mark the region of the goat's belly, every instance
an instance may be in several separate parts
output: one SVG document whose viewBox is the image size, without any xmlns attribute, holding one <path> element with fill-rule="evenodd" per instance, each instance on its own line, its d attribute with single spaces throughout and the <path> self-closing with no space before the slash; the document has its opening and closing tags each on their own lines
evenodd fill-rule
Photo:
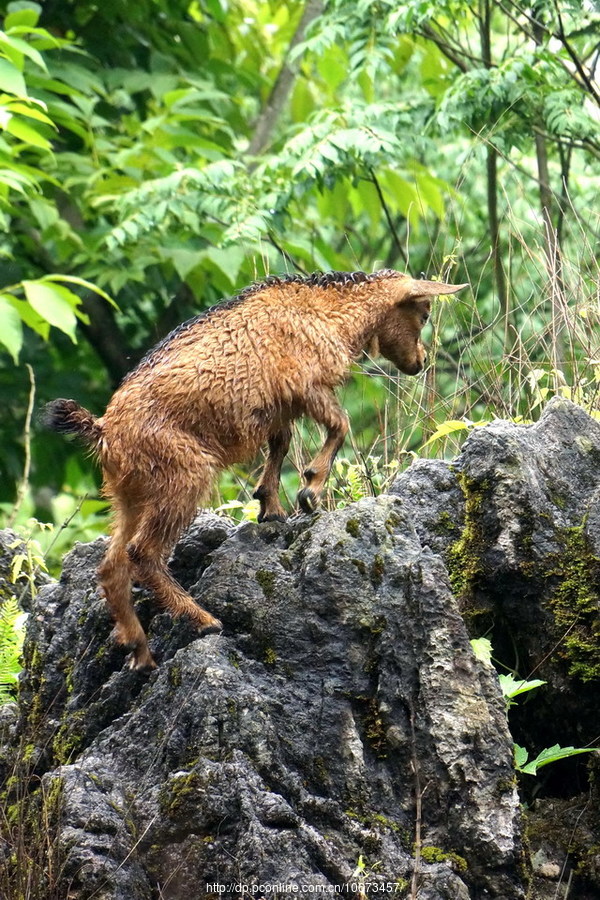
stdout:
<svg viewBox="0 0 600 900">
<path fill-rule="evenodd" d="M 256 456 L 260 448 L 266 441 L 266 437 L 258 434 L 246 434 L 223 432 L 215 436 L 211 435 L 199 436 L 200 441 L 209 448 L 225 467 L 238 463 L 247 462 Z"/>
</svg>

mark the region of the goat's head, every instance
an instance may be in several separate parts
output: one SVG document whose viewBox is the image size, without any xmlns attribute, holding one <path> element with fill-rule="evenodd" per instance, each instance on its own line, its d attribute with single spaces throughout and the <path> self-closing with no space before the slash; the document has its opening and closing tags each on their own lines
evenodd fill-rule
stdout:
<svg viewBox="0 0 600 900">
<path fill-rule="evenodd" d="M 451 294 L 469 285 L 465 284 L 457 285 L 413 279 L 407 276 L 401 276 L 390 280 L 389 284 L 395 303 L 389 310 L 376 332 L 368 350 L 371 355 L 381 355 L 390 361 L 402 372 L 409 375 L 416 375 L 423 369 L 426 358 L 426 352 L 420 333 L 430 317 L 432 297 L 442 294 Z"/>
</svg>

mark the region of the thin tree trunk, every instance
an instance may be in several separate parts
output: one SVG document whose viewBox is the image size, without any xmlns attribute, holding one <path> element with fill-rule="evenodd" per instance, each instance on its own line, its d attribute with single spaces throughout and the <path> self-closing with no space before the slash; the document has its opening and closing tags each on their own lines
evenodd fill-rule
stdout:
<svg viewBox="0 0 600 900">
<path fill-rule="evenodd" d="M 509 305 L 506 279 L 503 265 L 498 208 L 498 153 L 492 144 L 488 142 L 486 164 L 487 196 L 488 217 L 495 286 L 498 297 L 503 322 L 504 338 L 504 344 L 506 345 L 509 321 Z M 479 8 L 480 18 L 480 36 L 482 59 L 486 68 L 491 70 L 493 63 L 491 41 L 491 7 L 490 0 L 481 0 Z"/>
<path fill-rule="evenodd" d="M 563 371 L 565 363 L 564 338 L 566 299 L 562 268 L 562 255 L 557 233 L 553 223 L 553 194 L 550 185 L 547 145 L 544 136 L 536 132 L 535 141 L 538 174 L 540 203 L 544 234 L 544 252 L 550 292 L 552 317 L 551 346 L 552 367 L 555 373 Z M 555 390 L 559 385 L 559 377 L 555 374 L 554 378 Z"/>
<path fill-rule="evenodd" d="M 486 164 L 488 216 L 495 283 L 503 319 L 505 335 L 507 332 L 509 315 L 510 311 L 506 279 L 503 264 L 498 207 L 498 154 L 494 146 L 488 145 Z"/>
<path fill-rule="evenodd" d="M 308 25 L 324 11 L 324 0 L 307 0 L 302 16 L 295 32 L 290 42 L 283 65 L 275 81 L 267 101 L 256 122 L 253 135 L 249 145 L 248 152 L 252 157 L 261 153 L 270 142 L 271 136 L 297 76 L 297 70 L 293 65 L 288 63 L 290 53 L 304 38 Z"/>
<path fill-rule="evenodd" d="M 554 389 L 558 390 L 560 379 L 557 373 L 563 371 L 566 362 L 564 345 L 565 311 L 567 307 L 562 267 L 562 255 L 557 231 L 553 223 L 553 213 L 554 199 L 549 172 L 547 143 L 545 137 L 536 130 L 535 135 L 535 142 L 539 189 L 539 195 L 544 234 L 544 251 L 550 294 L 552 319 L 551 340 L 551 357 L 553 372 Z M 533 34 L 536 44 L 542 45 L 544 30 L 541 21 L 542 12 L 534 8 L 535 21 L 533 25 Z"/>
</svg>

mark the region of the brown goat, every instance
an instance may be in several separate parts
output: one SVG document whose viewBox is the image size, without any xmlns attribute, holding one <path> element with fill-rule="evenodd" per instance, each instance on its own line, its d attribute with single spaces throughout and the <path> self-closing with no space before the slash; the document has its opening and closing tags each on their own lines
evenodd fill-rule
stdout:
<svg viewBox="0 0 600 900">
<path fill-rule="evenodd" d="M 419 335 L 429 316 L 431 296 L 454 293 L 464 286 L 417 280 L 389 269 L 371 274 L 334 272 L 309 276 L 270 277 L 180 326 L 156 346 L 126 378 L 112 398 L 102 418 L 96 418 L 72 400 L 57 400 L 47 405 L 46 424 L 57 431 L 78 434 L 100 459 L 104 477 L 104 493 L 112 502 L 114 521 L 111 541 L 99 571 L 99 580 L 115 623 L 114 635 L 118 643 L 134 648 L 130 666 L 137 669 L 155 665 L 130 597 L 133 578 L 152 590 L 159 604 L 175 615 L 185 613 L 203 633 L 221 630 L 221 623 L 191 599 L 170 574 L 166 561 L 175 541 L 194 516 L 198 502 L 206 502 L 217 474 L 229 465 L 253 457 L 265 442 L 270 450 L 255 496 L 260 502 L 259 522 L 286 517 L 278 497 L 281 466 L 289 447 L 293 420 L 306 415 L 327 429 L 323 447 L 306 469 L 297 502 L 306 513 L 315 510 L 334 460 L 348 430 L 347 417 L 335 398 L 334 389 L 346 378 L 350 365 L 365 350 L 383 355 L 410 376 L 422 370 L 426 354 Z"/>
</svg>

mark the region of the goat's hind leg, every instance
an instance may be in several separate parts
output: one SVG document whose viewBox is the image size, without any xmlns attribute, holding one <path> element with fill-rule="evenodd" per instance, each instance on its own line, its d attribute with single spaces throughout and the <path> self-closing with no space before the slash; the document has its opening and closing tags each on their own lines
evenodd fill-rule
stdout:
<svg viewBox="0 0 600 900">
<path fill-rule="evenodd" d="M 99 582 L 114 622 L 113 636 L 117 643 L 133 649 L 130 666 L 137 669 L 154 668 L 156 664 L 150 652 L 146 635 L 134 609 L 131 594 L 133 568 L 126 547 L 136 528 L 140 514 L 133 513 L 126 505 L 114 502 L 115 523 L 110 543 L 104 558 L 98 569 Z"/>
<path fill-rule="evenodd" d="M 286 517 L 286 513 L 278 497 L 282 464 L 289 448 L 292 432 L 291 427 L 284 427 L 268 438 L 269 454 L 262 475 L 253 496 L 260 501 L 260 512 L 258 516 L 258 521 L 283 521 Z"/>
<path fill-rule="evenodd" d="M 152 591 L 159 605 L 170 612 L 173 616 L 186 615 L 202 634 L 221 632 L 222 623 L 197 604 L 173 577 L 167 566 L 167 557 L 180 534 L 193 518 L 199 491 L 188 485 L 184 488 L 180 485 L 178 491 L 174 491 L 171 483 L 171 490 L 165 488 L 161 503 L 149 504 L 127 548 L 127 553 L 140 582 Z M 134 652 L 137 668 L 137 651 Z"/>
</svg>

